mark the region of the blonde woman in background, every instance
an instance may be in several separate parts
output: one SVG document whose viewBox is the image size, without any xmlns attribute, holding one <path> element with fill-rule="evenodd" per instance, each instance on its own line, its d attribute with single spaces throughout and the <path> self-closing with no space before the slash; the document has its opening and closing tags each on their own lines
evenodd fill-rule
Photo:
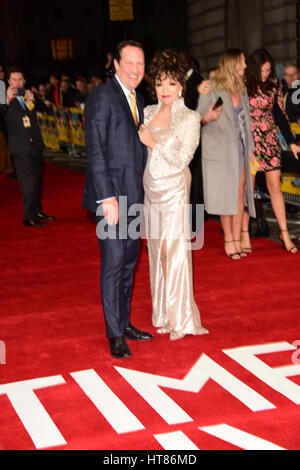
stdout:
<svg viewBox="0 0 300 470">
<path fill-rule="evenodd" d="M 246 67 L 245 57 L 242 51 L 238 49 L 230 49 L 224 53 L 220 60 L 217 71 L 210 83 L 211 92 L 206 95 L 200 95 L 197 111 L 204 117 L 208 110 L 221 96 L 223 103 L 223 110 L 215 120 L 206 123 L 202 121 L 204 125 L 202 132 L 202 159 L 205 209 L 209 214 L 220 215 L 221 222 L 224 234 L 224 245 L 226 255 L 235 261 L 240 260 L 248 254 L 241 249 L 241 231 L 243 216 L 245 208 L 251 217 L 255 217 L 255 211 L 250 161 L 254 161 L 254 153 L 255 147 L 252 135 L 248 96 L 243 80 Z"/>
</svg>

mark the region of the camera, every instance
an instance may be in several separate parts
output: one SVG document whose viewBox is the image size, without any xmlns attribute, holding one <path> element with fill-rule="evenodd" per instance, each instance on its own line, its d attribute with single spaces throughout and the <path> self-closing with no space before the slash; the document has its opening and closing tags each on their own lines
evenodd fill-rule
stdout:
<svg viewBox="0 0 300 470">
<path fill-rule="evenodd" d="M 23 88 L 18 88 L 17 92 L 17 96 L 23 97 L 25 94 L 25 89 Z"/>
</svg>

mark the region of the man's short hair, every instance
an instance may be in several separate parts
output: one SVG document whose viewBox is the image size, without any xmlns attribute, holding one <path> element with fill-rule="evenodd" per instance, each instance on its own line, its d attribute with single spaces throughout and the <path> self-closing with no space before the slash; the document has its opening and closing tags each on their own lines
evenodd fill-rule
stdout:
<svg viewBox="0 0 300 470">
<path fill-rule="evenodd" d="M 299 68 L 296 64 L 292 63 L 287 63 L 286 65 L 285 63 L 284 72 L 285 72 L 288 67 L 293 67 L 297 69 L 299 73 Z"/>
<path fill-rule="evenodd" d="M 25 75 L 23 70 L 22 67 L 21 67 L 17 65 L 13 65 L 9 67 L 7 73 L 7 78 L 10 79 L 11 74 L 14 73 L 21 73 L 25 79 Z"/>
<path fill-rule="evenodd" d="M 133 40 L 125 40 L 118 44 L 114 54 L 114 59 L 119 63 L 120 63 L 121 57 L 121 53 L 124 48 L 128 46 L 135 47 L 141 49 L 143 52 L 143 48 L 142 44 L 137 41 Z"/>
</svg>

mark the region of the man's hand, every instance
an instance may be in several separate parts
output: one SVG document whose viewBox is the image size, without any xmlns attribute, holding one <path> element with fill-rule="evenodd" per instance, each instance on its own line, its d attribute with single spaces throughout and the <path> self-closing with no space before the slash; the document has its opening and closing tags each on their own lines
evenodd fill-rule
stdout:
<svg viewBox="0 0 300 470">
<path fill-rule="evenodd" d="M 6 97 L 6 104 L 9 105 L 12 100 L 13 99 L 17 97 L 18 89 L 19 88 L 15 87 L 10 86 L 7 88 Z"/>
<path fill-rule="evenodd" d="M 297 154 L 298 153 L 300 153 L 300 146 L 296 144 L 292 144 L 294 143 L 290 144 L 290 148 L 295 158 L 298 160 L 299 158 Z"/>
<path fill-rule="evenodd" d="M 202 81 L 200 85 L 199 85 L 197 89 L 199 94 L 207 95 L 208 94 L 211 92 L 210 82 L 207 80 L 203 80 L 205 81 Z"/>
<path fill-rule="evenodd" d="M 102 206 L 104 214 L 104 216 L 110 226 L 118 223 L 119 217 L 119 210 L 118 203 L 115 197 L 109 199 L 102 202 Z"/>
</svg>

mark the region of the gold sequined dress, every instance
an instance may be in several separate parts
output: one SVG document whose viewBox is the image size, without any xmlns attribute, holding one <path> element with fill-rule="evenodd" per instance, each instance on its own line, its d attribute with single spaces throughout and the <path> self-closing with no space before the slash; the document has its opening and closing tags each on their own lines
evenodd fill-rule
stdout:
<svg viewBox="0 0 300 470">
<path fill-rule="evenodd" d="M 182 98 L 173 102 L 170 127 L 151 127 L 151 122 L 159 108 L 160 104 L 146 107 L 144 111 L 144 122 L 157 143 L 153 150 L 148 149 L 148 158 L 144 174 L 146 230 L 149 260 L 151 292 L 153 309 L 152 314 L 152 324 L 158 328 L 158 333 L 170 333 L 170 339 L 178 339 L 187 334 L 197 335 L 209 332 L 201 326 L 200 314 L 194 298 L 193 288 L 192 253 L 188 248 L 189 230 L 189 223 L 186 217 L 190 196 L 191 174 L 188 166 L 199 143 L 200 129 L 200 114 L 190 110 L 184 105 Z M 166 253 L 166 273 L 163 272 L 162 258 Z"/>
</svg>

